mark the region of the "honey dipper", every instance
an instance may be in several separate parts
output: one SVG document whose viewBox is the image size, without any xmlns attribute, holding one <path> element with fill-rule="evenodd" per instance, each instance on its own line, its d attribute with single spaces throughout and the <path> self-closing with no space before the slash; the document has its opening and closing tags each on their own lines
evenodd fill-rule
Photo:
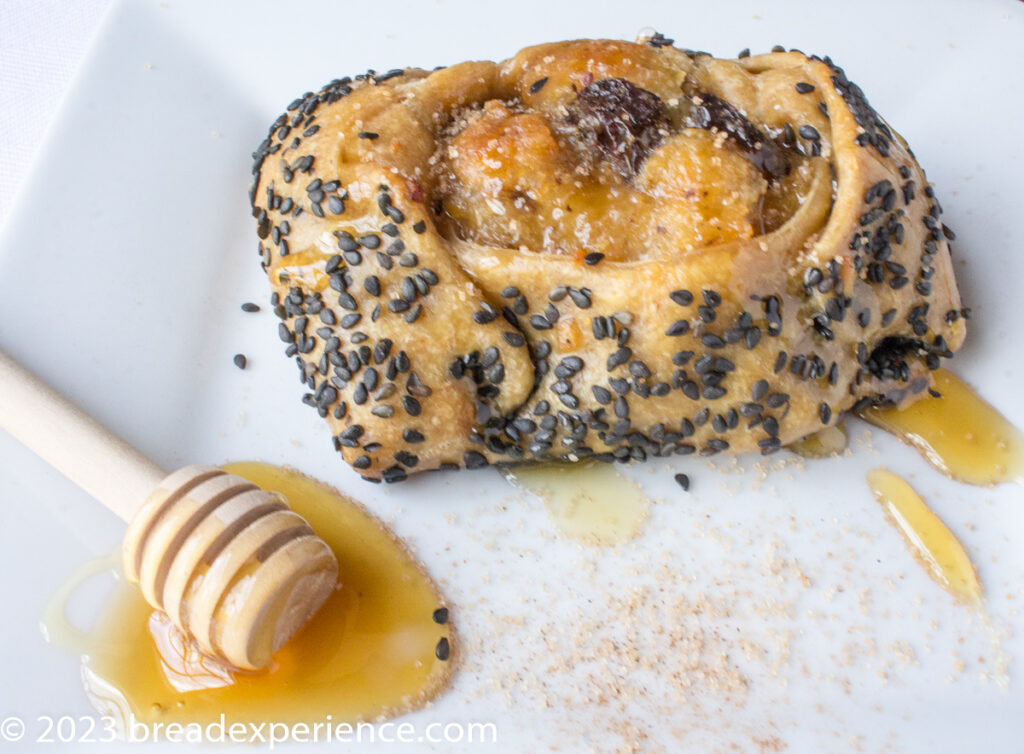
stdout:
<svg viewBox="0 0 1024 754">
<path fill-rule="evenodd" d="M 337 584 L 338 564 L 334 554 L 303 518 L 289 509 L 284 498 L 213 466 L 189 466 L 169 474 L 0 351 L 0 425 L 85 491 L 130 524 L 123 542 L 124 569 L 128 580 L 139 583 L 146 600 L 166 615 L 206 653 L 243 670 L 258 670 L 270 664 L 272 656 L 314 614 Z"/>
</svg>

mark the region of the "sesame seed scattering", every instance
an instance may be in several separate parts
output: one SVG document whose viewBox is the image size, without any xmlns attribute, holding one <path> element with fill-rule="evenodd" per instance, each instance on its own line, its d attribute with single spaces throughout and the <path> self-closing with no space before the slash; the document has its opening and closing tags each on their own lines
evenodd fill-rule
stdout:
<svg viewBox="0 0 1024 754">
<path fill-rule="evenodd" d="M 830 59 L 781 50 L 726 61 L 677 47 L 658 34 L 645 43 L 585 40 L 534 46 L 501 63 L 473 62 L 430 71 L 407 69 L 343 78 L 293 101 L 257 149 L 250 199 L 285 354 L 296 359 L 305 402 L 330 423 L 337 451 L 369 481 L 399 482 L 415 472 L 527 461 L 630 461 L 675 455 L 759 452 L 766 455 L 870 405 L 898 405 L 925 393 L 931 373 L 963 343 L 966 319 L 949 258 L 953 234 L 941 221 L 941 206 L 909 148 Z"/>
</svg>

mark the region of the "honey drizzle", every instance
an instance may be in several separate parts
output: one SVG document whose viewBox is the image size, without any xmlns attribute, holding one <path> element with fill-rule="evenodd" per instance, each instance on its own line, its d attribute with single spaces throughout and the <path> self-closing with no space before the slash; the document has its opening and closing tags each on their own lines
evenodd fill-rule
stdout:
<svg viewBox="0 0 1024 754">
<path fill-rule="evenodd" d="M 275 657 L 273 666 L 261 673 L 246 673 L 222 666 L 195 651 L 160 613 L 154 613 L 136 588 L 120 580 L 95 628 L 76 642 L 83 655 L 83 676 L 90 699 L 97 708 L 126 722 L 130 714 L 141 723 L 207 723 L 217 721 L 222 713 L 229 722 L 335 723 L 382 719 L 421 707 L 442 691 L 450 679 L 452 660 L 441 661 L 439 643 L 452 646 L 452 626 L 435 622 L 433 615 L 444 604 L 435 585 L 398 539 L 361 506 L 326 486 L 294 471 L 260 463 L 232 463 L 224 469 L 285 496 L 293 509 L 305 518 L 334 551 L 339 559 L 341 584 L 316 615 Z M 54 633 L 68 635 L 59 622 L 54 620 Z"/>
<path fill-rule="evenodd" d="M 893 434 L 918 449 L 927 460 L 952 479 L 971 484 L 984 486 L 1013 481 L 1024 482 L 1024 435 L 958 377 L 943 368 L 933 371 L 934 388 L 942 397 L 925 397 L 903 408 L 870 408 L 860 414 L 865 420 Z"/>
<path fill-rule="evenodd" d="M 825 428 L 786 446 L 788 450 L 804 458 L 818 459 L 832 457 L 842 454 L 846 450 L 848 443 L 848 435 L 844 424 L 839 423 Z"/>
<path fill-rule="evenodd" d="M 502 471 L 507 480 L 515 486 L 535 495 L 542 500 L 550 517 L 560 532 L 570 538 L 589 545 L 611 545 L 620 544 L 634 538 L 640 533 L 647 518 L 650 502 L 638 485 L 620 474 L 610 465 L 597 462 L 582 462 L 575 464 L 552 464 L 518 467 Z"/>
<path fill-rule="evenodd" d="M 868 472 L 867 481 L 874 495 L 885 508 L 931 577 L 956 597 L 972 607 L 980 605 L 983 591 L 974 567 L 959 540 L 904 479 L 884 469 L 875 469 Z"/>
</svg>

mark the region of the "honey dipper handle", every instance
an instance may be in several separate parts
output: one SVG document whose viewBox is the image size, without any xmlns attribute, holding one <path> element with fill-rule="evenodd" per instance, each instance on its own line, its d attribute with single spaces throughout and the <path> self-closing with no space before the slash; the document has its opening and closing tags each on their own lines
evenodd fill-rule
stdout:
<svg viewBox="0 0 1024 754">
<path fill-rule="evenodd" d="M 29 372 L 0 349 L 0 427 L 6 430 L 64 475 L 124 520 L 129 521 L 166 474 L 159 466 Z"/>
</svg>

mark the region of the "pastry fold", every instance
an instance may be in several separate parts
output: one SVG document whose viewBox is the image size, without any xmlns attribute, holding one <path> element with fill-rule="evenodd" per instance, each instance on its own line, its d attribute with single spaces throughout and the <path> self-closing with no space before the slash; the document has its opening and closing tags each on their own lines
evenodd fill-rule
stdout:
<svg viewBox="0 0 1024 754">
<path fill-rule="evenodd" d="M 501 63 L 468 62 L 430 72 L 410 69 L 339 79 L 292 102 L 257 150 L 251 199 L 281 338 L 297 361 L 307 403 L 329 422 L 337 449 L 366 479 L 397 481 L 416 471 L 527 461 L 636 460 L 657 456 L 777 450 L 868 404 L 911 401 L 929 386 L 929 371 L 960 347 L 966 331 L 939 203 L 909 148 L 833 62 L 793 51 L 726 60 L 674 48 L 658 35 L 643 43 L 581 39 L 532 47 Z"/>
</svg>

